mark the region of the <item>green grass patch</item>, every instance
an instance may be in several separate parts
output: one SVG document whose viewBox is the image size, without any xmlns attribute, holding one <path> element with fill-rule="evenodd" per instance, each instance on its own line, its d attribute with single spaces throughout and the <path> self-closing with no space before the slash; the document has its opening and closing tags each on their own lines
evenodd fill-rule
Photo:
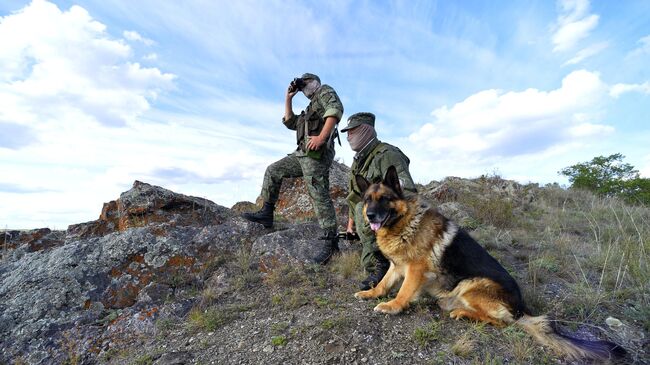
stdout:
<svg viewBox="0 0 650 365">
<path fill-rule="evenodd" d="M 440 329 L 440 322 L 431 322 L 428 326 L 424 327 L 419 327 L 414 330 L 413 335 L 414 340 L 418 343 L 420 347 L 424 347 L 431 342 L 439 340 L 441 336 Z"/>
<path fill-rule="evenodd" d="M 286 345 L 288 341 L 286 337 L 281 335 L 279 336 L 273 336 L 271 339 L 271 343 L 275 346 L 284 346 Z"/>
<path fill-rule="evenodd" d="M 188 315 L 188 324 L 191 330 L 202 330 L 211 332 L 234 320 L 238 317 L 236 313 L 238 311 L 231 308 L 226 308 L 212 307 L 205 310 L 203 310 L 196 308 L 190 311 Z"/>
</svg>

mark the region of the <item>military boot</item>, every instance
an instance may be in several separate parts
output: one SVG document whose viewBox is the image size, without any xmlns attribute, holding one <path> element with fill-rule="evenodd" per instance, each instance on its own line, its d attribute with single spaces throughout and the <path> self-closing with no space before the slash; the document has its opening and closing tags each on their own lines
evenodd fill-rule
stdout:
<svg viewBox="0 0 650 365">
<path fill-rule="evenodd" d="M 322 240 L 326 241 L 320 251 L 315 258 L 315 262 L 321 265 L 325 265 L 334 254 L 339 251 L 338 241 L 339 239 L 336 231 L 328 231 L 322 236 L 317 239 Z"/>
<path fill-rule="evenodd" d="M 269 203 L 265 201 L 263 207 L 259 211 L 252 213 L 243 213 L 242 217 L 250 221 L 262 224 L 266 228 L 270 228 L 273 226 L 273 222 L 274 204 Z"/>
<path fill-rule="evenodd" d="M 390 266 L 390 261 L 380 254 L 375 256 L 375 263 L 373 268 L 368 270 L 368 277 L 361 282 L 360 289 L 363 290 L 368 290 L 376 286 L 382 279 L 388 270 Z"/>
</svg>

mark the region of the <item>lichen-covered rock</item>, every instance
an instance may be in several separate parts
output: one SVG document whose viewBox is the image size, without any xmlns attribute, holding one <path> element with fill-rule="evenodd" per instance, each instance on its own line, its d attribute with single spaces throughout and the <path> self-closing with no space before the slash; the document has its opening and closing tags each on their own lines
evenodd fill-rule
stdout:
<svg viewBox="0 0 650 365">
<path fill-rule="evenodd" d="M 222 223 L 232 214 L 229 209 L 218 205 L 206 199 L 178 194 L 166 189 L 138 181 L 135 181 L 131 189 L 121 194 L 119 199 L 104 204 L 102 211 L 98 220 L 69 226 L 67 232 L 67 239 L 84 238 L 95 236 L 101 236 L 117 231 L 121 232 L 129 228 L 145 226 L 151 224 L 167 223 L 168 227 L 213 225 Z"/>
<path fill-rule="evenodd" d="M 24 230 L 8 230 L 0 233 L 0 260 L 7 259 L 10 257 L 9 252 L 14 251 L 18 249 L 21 254 L 17 255 L 12 252 L 12 256 L 19 257 L 24 253 L 29 252 L 33 252 L 48 249 L 63 244 L 65 239 L 65 231 L 53 231 L 48 228 L 40 228 L 42 229 Z"/>
<path fill-rule="evenodd" d="M 234 216 L 228 209 L 204 199 L 177 194 L 165 189 L 136 181 L 132 189 L 122 194 L 118 200 L 105 204 L 99 220 L 69 227 L 67 233 L 45 229 L 29 231 L 9 231 L 3 234 L 3 249 L 10 254 L 0 262 L 0 363 L 20 356 L 29 363 L 62 362 L 62 350 L 73 336 L 77 352 L 86 354 L 90 359 L 121 336 L 131 336 L 136 332 L 147 334 L 151 332 L 153 322 L 165 301 L 180 290 L 198 283 L 205 266 L 226 250 L 237 250 L 244 243 L 249 243 L 266 231 L 257 225 Z"/>
<path fill-rule="evenodd" d="M 252 249 L 253 254 L 260 257 L 260 263 L 264 266 L 272 266 L 281 263 L 291 262 L 308 264 L 313 263 L 315 258 L 327 241 L 317 239 L 324 234 L 317 224 L 310 223 L 304 224 L 296 225 L 288 229 L 274 232 L 257 238 L 253 244 Z"/>
</svg>

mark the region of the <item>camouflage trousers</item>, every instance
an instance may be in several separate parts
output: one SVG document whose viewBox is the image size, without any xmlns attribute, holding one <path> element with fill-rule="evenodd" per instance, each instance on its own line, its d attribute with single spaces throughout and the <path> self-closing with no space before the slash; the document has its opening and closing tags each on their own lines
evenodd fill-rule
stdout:
<svg viewBox="0 0 650 365">
<path fill-rule="evenodd" d="M 371 229 L 369 223 L 366 222 L 363 215 L 363 202 L 359 202 L 354 206 L 354 210 L 351 211 L 355 225 L 356 231 L 360 238 L 360 241 L 362 246 L 361 261 L 362 266 L 369 272 L 375 271 L 376 256 L 383 256 L 377 244 L 375 234 Z"/>
<path fill-rule="evenodd" d="M 275 204 L 278 199 L 281 185 L 283 178 L 290 178 L 303 177 L 305 184 L 307 187 L 320 227 L 326 231 L 336 231 L 337 225 L 334 206 L 329 191 L 329 170 L 334 157 L 334 151 L 329 149 L 325 149 L 320 159 L 314 159 L 310 157 L 298 155 L 297 151 L 275 162 L 268 166 L 265 173 L 261 195 L 265 202 Z"/>
</svg>

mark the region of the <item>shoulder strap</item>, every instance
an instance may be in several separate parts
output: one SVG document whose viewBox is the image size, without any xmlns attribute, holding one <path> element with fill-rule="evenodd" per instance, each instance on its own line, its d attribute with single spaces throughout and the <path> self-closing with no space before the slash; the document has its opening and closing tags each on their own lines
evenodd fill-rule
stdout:
<svg viewBox="0 0 650 365">
<path fill-rule="evenodd" d="M 388 146 L 383 142 L 380 142 L 370 153 L 366 158 L 365 157 L 364 163 L 360 170 L 362 171 L 366 170 L 369 165 L 375 156 L 380 153 L 385 151 L 387 149 L 384 147 Z"/>
</svg>

